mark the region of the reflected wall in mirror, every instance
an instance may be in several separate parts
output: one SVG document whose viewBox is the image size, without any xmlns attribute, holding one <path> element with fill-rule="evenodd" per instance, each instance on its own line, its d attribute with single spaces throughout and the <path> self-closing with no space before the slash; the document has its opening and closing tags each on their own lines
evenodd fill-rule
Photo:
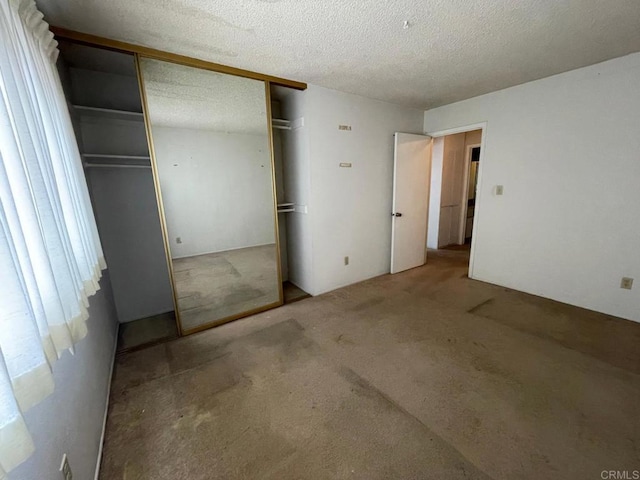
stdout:
<svg viewBox="0 0 640 480">
<path fill-rule="evenodd" d="M 265 82 L 142 57 L 139 61 L 154 152 L 155 166 L 159 183 L 165 219 L 179 319 L 183 333 L 194 331 L 280 304 L 282 299 L 276 239 L 272 160 L 270 147 Z"/>
</svg>

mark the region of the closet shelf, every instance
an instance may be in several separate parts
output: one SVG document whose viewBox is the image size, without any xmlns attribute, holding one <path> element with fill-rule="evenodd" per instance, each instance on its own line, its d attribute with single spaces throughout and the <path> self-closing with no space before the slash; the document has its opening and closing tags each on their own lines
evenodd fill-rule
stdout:
<svg viewBox="0 0 640 480">
<path fill-rule="evenodd" d="M 83 164 L 84 168 L 91 167 L 120 167 L 143 168 L 151 168 L 150 157 L 148 156 L 124 155 L 100 154 L 86 154 L 82 154 Z"/>
<path fill-rule="evenodd" d="M 152 165 L 132 164 L 128 164 L 106 163 L 83 163 L 84 168 L 135 168 L 150 169 Z"/>
<path fill-rule="evenodd" d="M 290 120 L 272 118 L 272 128 L 274 129 L 287 130 L 291 130 Z"/>
<path fill-rule="evenodd" d="M 281 203 L 277 204 L 277 212 L 280 213 L 285 213 L 294 212 L 295 210 L 295 203 Z"/>
<path fill-rule="evenodd" d="M 131 111 L 110 109 L 77 105 L 73 105 L 73 107 L 77 113 L 83 116 L 89 116 L 109 119 L 128 120 L 141 122 L 144 120 L 143 113 Z"/>
<path fill-rule="evenodd" d="M 150 161 L 150 156 L 125 155 L 111 154 L 84 153 L 81 155 L 86 159 L 107 159 L 130 160 L 143 160 Z"/>
</svg>

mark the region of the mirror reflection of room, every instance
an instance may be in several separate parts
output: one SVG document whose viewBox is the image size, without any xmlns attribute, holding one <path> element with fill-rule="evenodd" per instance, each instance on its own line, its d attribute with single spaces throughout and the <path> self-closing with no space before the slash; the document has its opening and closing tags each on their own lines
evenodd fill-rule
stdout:
<svg viewBox="0 0 640 480">
<path fill-rule="evenodd" d="M 263 82 L 141 57 L 140 64 L 144 86 L 173 270 L 174 282 L 179 319 L 183 332 L 195 331 L 249 312 L 273 306 L 280 302 L 280 293 L 273 190 L 273 173 L 270 149 L 265 86 Z"/>
</svg>

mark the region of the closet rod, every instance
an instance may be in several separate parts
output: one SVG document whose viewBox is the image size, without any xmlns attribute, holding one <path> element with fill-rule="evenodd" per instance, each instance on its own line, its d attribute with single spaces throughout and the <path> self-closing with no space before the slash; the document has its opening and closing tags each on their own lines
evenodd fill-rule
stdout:
<svg viewBox="0 0 640 480">
<path fill-rule="evenodd" d="M 289 126 L 283 126 L 274 124 L 272 127 L 274 129 L 291 130 L 291 127 Z"/>
<path fill-rule="evenodd" d="M 86 168 L 91 167 L 91 168 L 95 167 L 100 168 L 141 168 L 150 169 L 152 165 L 145 165 L 123 164 L 111 164 L 85 163 L 84 166 Z"/>
</svg>

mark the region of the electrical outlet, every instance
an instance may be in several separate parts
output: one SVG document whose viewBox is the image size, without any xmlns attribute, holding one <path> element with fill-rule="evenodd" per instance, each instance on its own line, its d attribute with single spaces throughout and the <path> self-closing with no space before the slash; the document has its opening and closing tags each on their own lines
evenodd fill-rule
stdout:
<svg viewBox="0 0 640 480">
<path fill-rule="evenodd" d="M 353 128 L 349 125 L 338 125 L 338 129 L 340 130 L 347 131 L 351 131 L 352 129 Z"/>
<path fill-rule="evenodd" d="M 495 190 L 495 194 L 498 195 L 503 195 L 503 191 L 504 189 L 503 185 L 496 185 Z"/>
<path fill-rule="evenodd" d="M 620 288 L 630 290 L 632 289 L 633 281 L 635 279 L 628 277 L 622 277 L 620 285 Z"/>
<path fill-rule="evenodd" d="M 349 256 L 345 256 L 344 259 L 344 264 L 345 266 L 349 265 Z"/>
<path fill-rule="evenodd" d="M 181 237 L 176 237 L 176 243 L 178 244 L 182 244 L 182 240 Z"/>
<path fill-rule="evenodd" d="M 71 468 L 69 464 L 68 458 L 66 454 L 64 454 L 62 460 L 59 471 L 62 472 L 62 476 L 63 480 L 72 480 L 72 473 Z"/>
</svg>

